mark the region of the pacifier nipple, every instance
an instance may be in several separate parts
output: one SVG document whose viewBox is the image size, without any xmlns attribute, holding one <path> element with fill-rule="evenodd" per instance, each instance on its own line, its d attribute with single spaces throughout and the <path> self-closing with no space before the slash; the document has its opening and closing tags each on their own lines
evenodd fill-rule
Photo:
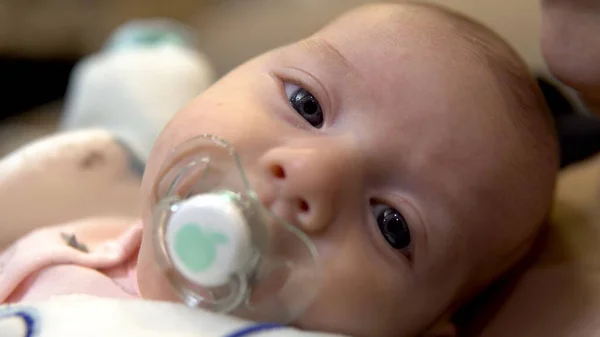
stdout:
<svg viewBox="0 0 600 337">
<path fill-rule="evenodd" d="M 276 216 L 263 206 L 250 186 L 233 148 L 226 142 L 216 137 L 206 135 L 187 142 L 173 152 L 161 174 L 162 178 L 157 188 L 158 201 L 154 206 L 154 243 L 158 263 L 168 281 L 186 304 L 218 312 L 230 313 L 247 319 L 285 324 L 291 322 L 303 313 L 316 296 L 321 281 L 321 271 L 314 244 L 304 233 Z"/>
</svg>

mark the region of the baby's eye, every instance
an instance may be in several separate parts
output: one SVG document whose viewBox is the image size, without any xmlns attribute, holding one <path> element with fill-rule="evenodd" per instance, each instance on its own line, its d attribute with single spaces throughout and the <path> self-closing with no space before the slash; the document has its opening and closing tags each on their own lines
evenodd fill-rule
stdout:
<svg viewBox="0 0 600 337">
<path fill-rule="evenodd" d="M 406 221 L 400 212 L 384 204 L 375 204 L 373 207 L 373 212 L 379 229 L 389 245 L 393 248 L 400 251 L 409 257 L 409 249 L 411 245 L 411 236 L 409 227 Z"/>
<path fill-rule="evenodd" d="M 302 117 L 314 127 L 319 129 L 322 125 L 324 119 L 322 110 L 320 105 L 316 98 L 307 90 L 296 85 L 295 84 L 285 83 L 285 90 L 290 104 L 298 113 Z"/>
</svg>

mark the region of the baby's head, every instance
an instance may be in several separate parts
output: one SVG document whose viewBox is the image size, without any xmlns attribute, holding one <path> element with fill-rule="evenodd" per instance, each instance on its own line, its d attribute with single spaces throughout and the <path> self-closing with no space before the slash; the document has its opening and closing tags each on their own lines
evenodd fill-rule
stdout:
<svg viewBox="0 0 600 337">
<path fill-rule="evenodd" d="M 407 336 L 422 333 L 448 318 L 457 307 L 525 254 L 550 206 L 558 157 L 551 122 L 543 101 L 521 60 L 501 39 L 482 26 L 456 14 L 427 5 L 404 4 L 400 5 L 371 5 L 350 12 L 305 40 L 269 52 L 238 67 L 180 111 L 165 129 L 153 150 L 143 182 L 145 232 L 138 267 L 139 286 L 143 297 L 166 300 L 175 298 L 155 263 L 151 243 L 150 206 L 163 162 L 172 148 L 203 133 L 218 135 L 233 144 L 256 192 L 273 212 L 310 235 L 319 251 L 324 268 L 324 280 L 317 299 L 295 325 L 306 329 L 330 331 L 361 336 Z"/>
</svg>

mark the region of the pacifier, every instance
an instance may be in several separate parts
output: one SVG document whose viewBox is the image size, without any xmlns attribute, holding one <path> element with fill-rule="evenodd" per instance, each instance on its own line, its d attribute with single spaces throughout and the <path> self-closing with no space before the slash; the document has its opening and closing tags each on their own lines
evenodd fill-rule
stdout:
<svg viewBox="0 0 600 337">
<path fill-rule="evenodd" d="M 153 241 L 159 265 L 175 291 L 188 306 L 230 314 L 250 320 L 286 324 L 298 318 L 307 308 L 315 298 L 321 281 L 321 270 L 313 242 L 300 230 L 271 213 L 260 201 L 250 185 L 236 153 L 230 144 L 216 136 L 204 135 L 188 141 L 173 151 L 167 161 L 170 165 L 161 172 L 162 178 L 156 189 L 157 199 L 153 211 Z"/>
</svg>

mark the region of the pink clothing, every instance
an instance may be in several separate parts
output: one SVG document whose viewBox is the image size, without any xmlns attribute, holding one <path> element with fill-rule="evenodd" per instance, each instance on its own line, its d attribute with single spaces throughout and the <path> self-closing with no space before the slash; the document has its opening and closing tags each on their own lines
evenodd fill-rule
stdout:
<svg viewBox="0 0 600 337">
<path fill-rule="evenodd" d="M 17 241 L 0 254 L 0 304 L 44 300 L 56 295 L 83 294 L 117 298 L 138 298 L 136 274 L 137 256 L 141 242 L 142 226 L 120 219 L 103 218 L 83 220 L 60 226 L 47 227 L 36 230 Z M 74 235 L 81 247 L 86 246 L 80 250 L 68 245 L 65 237 Z"/>
</svg>

